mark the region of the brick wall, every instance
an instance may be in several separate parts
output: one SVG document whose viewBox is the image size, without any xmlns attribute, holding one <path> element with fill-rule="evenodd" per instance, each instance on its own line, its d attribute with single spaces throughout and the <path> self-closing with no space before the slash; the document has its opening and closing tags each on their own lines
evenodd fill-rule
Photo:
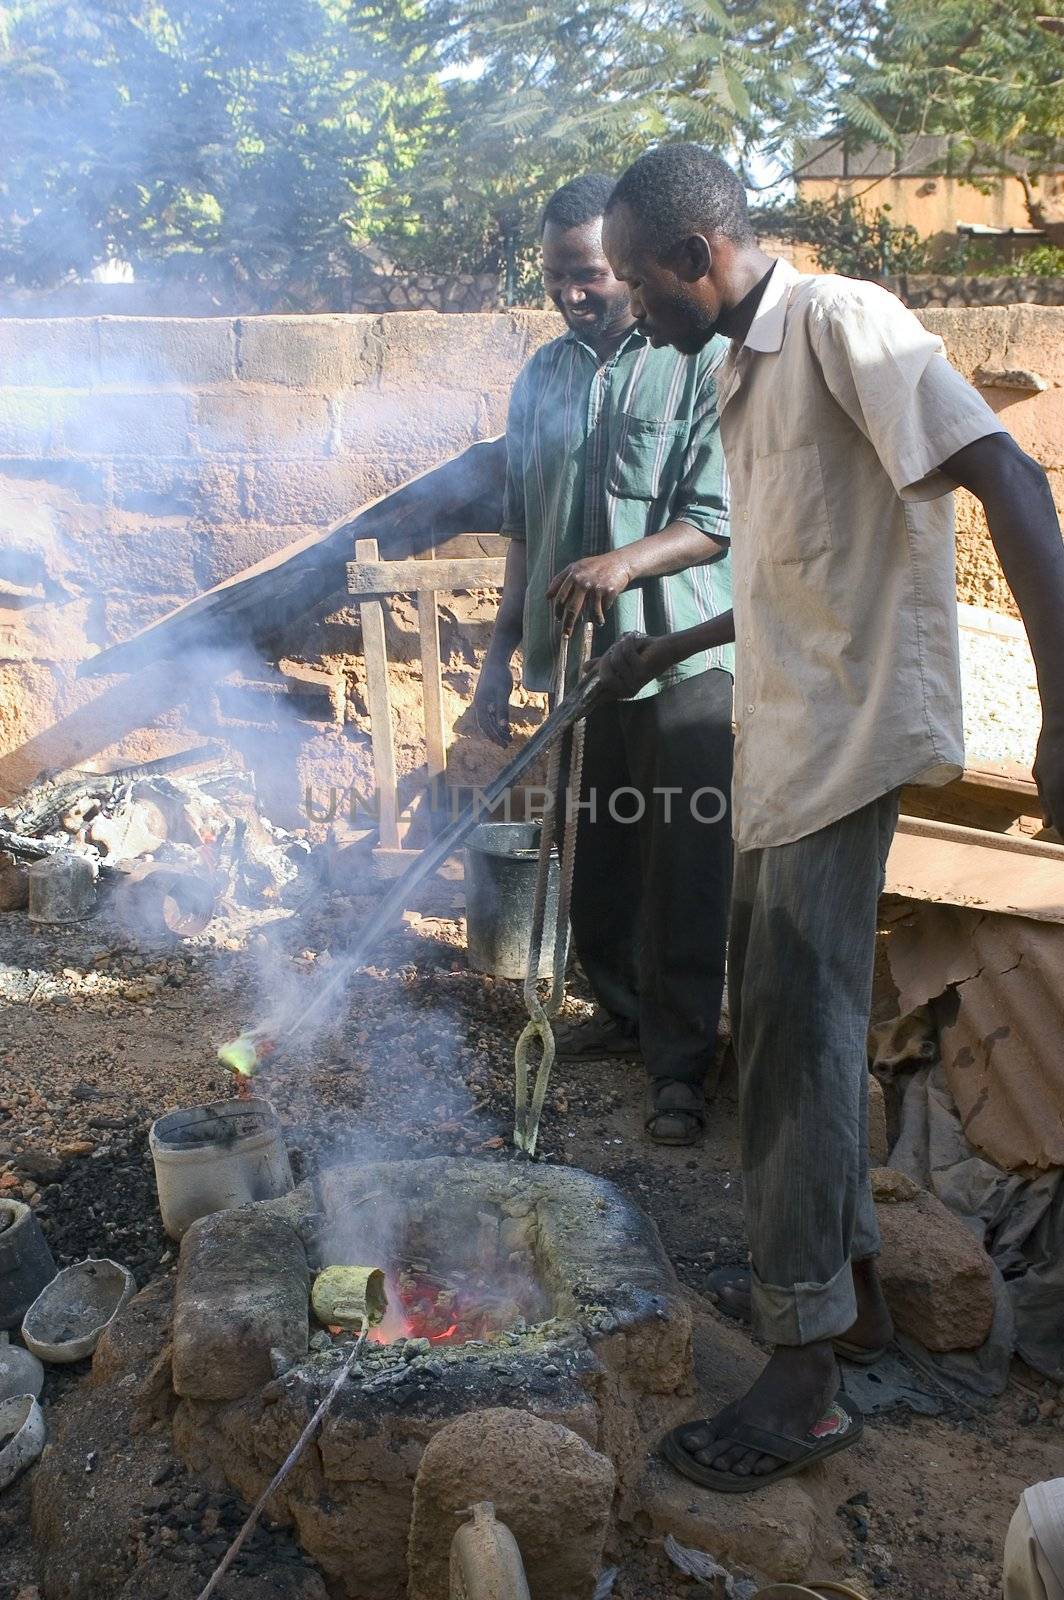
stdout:
<svg viewBox="0 0 1064 1600">
<path fill-rule="evenodd" d="M 182 600 L 333 520 L 477 438 L 502 431 L 510 385 L 525 358 L 560 329 L 553 312 L 521 311 L 474 315 L 315 316 L 189 319 L 99 318 L 0 320 L 0 752 L 12 748 L 99 691 L 74 679 L 76 661 L 164 614 Z M 1014 306 L 922 312 L 968 378 L 990 375 L 987 397 L 1019 440 L 1050 468 L 1059 505 L 1064 499 L 1064 308 Z M 961 506 L 960 598 L 1009 610 L 1011 602 L 972 507 Z M 992 375 L 1020 368 L 1037 372 L 1050 386 L 1039 394 L 993 385 Z"/>
</svg>

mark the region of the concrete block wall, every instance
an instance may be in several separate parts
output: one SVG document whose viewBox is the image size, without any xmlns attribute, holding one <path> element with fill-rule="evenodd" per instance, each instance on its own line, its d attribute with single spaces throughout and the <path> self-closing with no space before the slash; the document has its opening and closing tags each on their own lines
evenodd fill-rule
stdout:
<svg viewBox="0 0 1064 1600">
<path fill-rule="evenodd" d="M 0 320 L 0 752 L 12 749 L 99 691 L 73 679 L 78 660 L 155 619 L 199 591 L 327 524 L 474 440 L 503 430 L 509 389 L 524 359 L 561 329 L 552 312 L 271 316 L 240 318 L 36 318 Z M 1050 468 L 1058 503 L 1064 506 L 1064 307 L 1012 306 L 921 312 L 967 377 L 1024 367 L 1041 374 L 1050 386 L 1039 394 L 988 385 L 986 396 L 1018 439 Z M 1012 605 L 974 507 L 961 505 L 960 598 L 1010 611 Z"/>
<path fill-rule="evenodd" d="M 193 595 L 344 515 L 475 440 L 503 430 L 511 382 L 529 354 L 561 329 L 553 314 L 520 312 L 459 315 L 412 314 L 172 318 L 0 319 L 0 752 L 11 749 L 96 691 L 74 681 L 76 662 L 153 621 Z"/>
</svg>

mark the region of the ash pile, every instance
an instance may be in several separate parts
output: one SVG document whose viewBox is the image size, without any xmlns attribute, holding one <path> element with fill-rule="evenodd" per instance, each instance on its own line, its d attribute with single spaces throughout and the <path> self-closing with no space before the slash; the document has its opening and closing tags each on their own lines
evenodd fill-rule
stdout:
<svg viewBox="0 0 1064 1600">
<path fill-rule="evenodd" d="M 308 839 L 279 827 L 259 813 L 253 775 L 219 758 L 211 746 L 108 773 L 76 769 L 42 777 L 14 803 L 0 810 L 0 910 L 28 909 L 40 921 L 75 921 L 88 914 L 95 904 L 97 887 L 109 894 L 117 918 L 140 930 L 194 937 L 218 914 L 231 914 L 239 907 L 262 907 L 298 899 L 312 852 Z"/>
</svg>

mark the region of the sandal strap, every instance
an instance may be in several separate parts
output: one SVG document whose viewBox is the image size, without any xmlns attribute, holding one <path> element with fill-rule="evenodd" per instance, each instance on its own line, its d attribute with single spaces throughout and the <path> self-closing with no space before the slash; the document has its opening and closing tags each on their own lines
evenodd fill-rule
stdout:
<svg viewBox="0 0 1064 1600">
<path fill-rule="evenodd" d="M 738 1423 L 714 1439 L 714 1444 L 722 1446 L 735 1445 L 757 1450 L 787 1463 L 799 1462 L 819 1450 L 826 1438 L 843 1436 L 853 1428 L 854 1419 L 848 1408 L 836 1399 L 831 1410 L 843 1424 L 834 1435 L 818 1437 L 811 1433 L 804 1439 L 798 1439 L 750 1424 Z"/>
<path fill-rule="evenodd" d="M 799 1440 L 751 1425 L 738 1424 L 729 1430 L 726 1436 L 715 1441 L 715 1445 L 724 1446 L 733 1444 L 756 1450 L 788 1463 L 802 1460 L 816 1448 L 817 1441 Z"/>
<path fill-rule="evenodd" d="M 677 1080 L 655 1079 L 647 1087 L 647 1117 L 653 1118 L 661 1114 L 685 1114 L 696 1118 L 701 1126 L 705 1120 L 705 1097 L 701 1090 L 697 1090 L 691 1085 Z"/>
</svg>

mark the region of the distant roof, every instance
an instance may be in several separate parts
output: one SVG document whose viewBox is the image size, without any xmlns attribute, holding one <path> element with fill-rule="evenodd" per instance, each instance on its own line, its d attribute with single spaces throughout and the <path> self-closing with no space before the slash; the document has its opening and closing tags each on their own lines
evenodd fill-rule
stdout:
<svg viewBox="0 0 1064 1600">
<path fill-rule="evenodd" d="M 968 143 L 952 136 L 922 135 L 903 140 L 902 151 L 897 154 L 889 147 L 870 143 L 846 149 L 840 136 L 812 141 L 802 146 L 797 154 L 795 164 L 798 181 L 808 178 L 867 178 L 886 177 L 896 173 L 909 176 L 973 173 L 992 173 L 998 169 L 979 162 L 969 165 L 970 157 Z M 1064 171 L 1064 148 L 1057 160 L 1041 170 Z M 1005 157 L 1005 164 L 1019 166 L 1019 160 Z"/>
</svg>

